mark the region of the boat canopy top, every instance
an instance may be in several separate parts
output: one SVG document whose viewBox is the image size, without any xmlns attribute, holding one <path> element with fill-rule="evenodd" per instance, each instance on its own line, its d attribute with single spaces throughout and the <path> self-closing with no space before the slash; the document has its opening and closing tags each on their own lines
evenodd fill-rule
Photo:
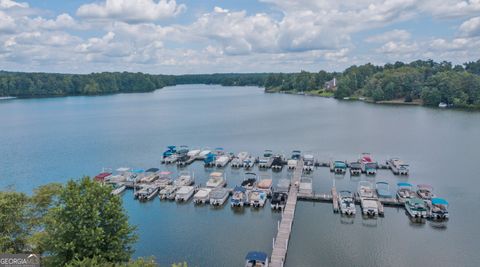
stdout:
<svg viewBox="0 0 480 267">
<path fill-rule="evenodd" d="M 337 168 L 346 168 L 347 166 L 345 162 L 339 161 L 335 161 L 334 165 L 336 169 Z"/>
<path fill-rule="evenodd" d="M 260 181 L 257 185 L 258 188 L 266 189 L 271 187 L 272 185 L 272 179 L 264 179 Z"/>
<path fill-rule="evenodd" d="M 100 178 L 102 179 L 107 177 L 111 175 L 113 173 L 107 172 L 102 172 L 95 176 L 95 178 Z"/>
<path fill-rule="evenodd" d="M 219 177 L 223 176 L 223 173 L 221 172 L 212 172 L 210 175 L 210 177 Z"/>
<path fill-rule="evenodd" d="M 408 200 L 406 201 L 412 205 L 423 205 L 425 204 L 424 200 L 420 199 L 415 197 L 415 198 L 408 199 Z"/>
<path fill-rule="evenodd" d="M 134 173 L 138 173 L 136 174 L 141 173 L 142 173 L 145 171 L 142 169 L 135 169 L 131 171 Z"/>
<path fill-rule="evenodd" d="M 152 168 L 148 169 L 144 172 L 153 172 L 154 173 L 159 171 L 159 169 L 157 168 Z"/>
<path fill-rule="evenodd" d="M 211 198 L 218 199 L 222 198 L 229 193 L 228 189 L 224 188 L 217 188 L 213 190 L 212 189 L 210 196 Z"/>
<path fill-rule="evenodd" d="M 405 182 L 401 182 L 397 183 L 397 186 L 400 187 L 413 187 L 413 185 L 409 183 Z"/>
<path fill-rule="evenodd" d="M 234 189 L 234 192 L 245 192 L 246 191 L 245 188 L 244 188 L 240 186 L 236 186 Z"/>
<path fill-rule="evenodd" d="M 445 199 L 439 198 L 432 198 L 431 201 L 433 205 L 446 205 L 444 206 L 448 205 L 448 203 Z"/>
<path fill-rule="evenodd" d="M 417 189 L 427 190 L 431 190 L 429 191 L 433 190 L 433 187 L 431 185 L 425 184 L 420 184 L 416 186 L 419 188 Z"/>
<path fill-rule="evenodd" d="M 371 183 L 368 181 L 360 181 L 358 184 L 359 188 L 361 186 L 371 187 L 370 188 L 372 187 L 372 183 Z"/>
<path fill-rule="evenodd" d="M 377 185 L 387 185 L 388 187 L 389 183 L 385 181 L 380 181 L 375 184 Z"/>
<path fill-rule="evenodd" d="M 171 172 L 167 171 L 164 171 L 160 172 L 160 175 L 165 176 L 167 176 L 171 174 Z"/>
<path fill-rule="evenodd" d="M 369 163 L 373 162 L 373 160 L 370 154 L 366 153 L 365 153 L 363 154 L 362 155 L 362 161 L 365 163 Z"/>
<path fill-rule="evenodd" d="M 266 262 L 267 260 L 267 254 L 263 252 L 256 251 L 252 251 L 247 254 L 245 259 L 248 261 L 257 261 Z"/>
<path fill-rule="evenodd" d="M 126 167 L 121 167 L 115 170 L 118 172 L 125 172 L 130 171 L 130 168 Z"/>
<path fill-rule="evenodd" d="M 167 146 L 168 149 L 172 151 L 173 151 L 177 148 L 176 147 L 175 145 L 174 145 Z"/>
<path fill-rule="evenodd" d="M 350 163 L 350 168 L 356 169 L 360 169 L 361 168 L 361 164 L 358 162 L 354 162 Z"/>
<path fill-rule="evenodd" d="M 353 195 L 351 191 L 345 190 L 341 190 L 343 191 L 339 191 L 339 195 L 343 197 L 352 197 Z"/>
</svg>

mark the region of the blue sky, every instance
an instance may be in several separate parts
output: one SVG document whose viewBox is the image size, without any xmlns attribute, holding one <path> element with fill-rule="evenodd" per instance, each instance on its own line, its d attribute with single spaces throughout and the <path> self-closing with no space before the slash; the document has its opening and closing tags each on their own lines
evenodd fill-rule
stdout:
<svg viewBox="0 0 480 267">
<path fill-rule="evenodd" d="M 244 0 L 240 1 L 186 0 L 47 0 L 43 1 L 23 0 L 0 0 L 0 69 L 14 71 L 30 71 L 76 73 L 84 73 L 106 71 L 137 71 L 172 74 L 189 73 L 238 72 L 294 72 L 302 70 L 317 71 L 322 69 L 339 71 L 353 64 L 362 64 L 370 62 L 376 64 L 420 59 L 447 60 L 457 64 L 480 59 L 480 0 L 360 0 L 354 1 L 318 0 Z"/>
</svg>

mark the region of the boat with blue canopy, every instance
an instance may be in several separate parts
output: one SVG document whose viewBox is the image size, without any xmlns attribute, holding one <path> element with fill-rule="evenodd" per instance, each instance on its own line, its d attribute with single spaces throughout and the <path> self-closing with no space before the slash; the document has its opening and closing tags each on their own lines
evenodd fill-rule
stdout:
<svg viewBox="0 0 480 267">
<path fill-rule="evenodd" d="M 385 181 L 380 181 L 376 183 L 376 189 L 378 197 L 383 198 L 392 198 L 393 196 L 389 188 L 389 183 Z"/>
<path fill-rule="evenodd" d="M 413 185 L 409 183 L 405 182 L 401 182 L 397 183 L 397 192 L 396 194 L 397 198 L 401 203 L 405 203 L 407 199 L 411 199 L 411 198 L 415 197 L 415 193 L 413 190 Z"/>
<path fill-rule="evenodd" d="M 169 157 L 170 156 L 176 153 L 176 146 L 172 145 L 171 145 L 167 147 L 167 150 L 163 152 L 163 158 Z"/>
<path fill-rule="evenodd" d="M 432 198 L 431 200 L 430 213 L 432 219 L 442 220 L 443 219 L 448 219 L 449 217 L 448 207 L 449 203 L 445 199 L 441 198 Z"/>
<path fill-rule="evenodd" d="M 257 251 L 251 251 L 250 253 L 249 251 L 245 258 L 245 267 L 268 267 L 269 265 L 269 261 L 268 256 L 266 253 Z"/>
<path fill-rule="evenodd" d="M 233 191 L 233 194 L 231 200 L 231 207 L 243 207 L 245 203 L 246 199 L 246 190 L 244 187 L 240 186 L 236 186 Z"/>
</svg>

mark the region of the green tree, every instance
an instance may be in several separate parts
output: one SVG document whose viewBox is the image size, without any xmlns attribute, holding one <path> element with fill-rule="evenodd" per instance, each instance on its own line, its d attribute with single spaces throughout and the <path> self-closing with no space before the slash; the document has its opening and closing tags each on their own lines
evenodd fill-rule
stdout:
<svg viewBox="0 0 480 267">
<path fill-rule="evenodd" d="M 93 181 L 88 176 L 78 181 L 69 181 L 58 197 L 58 204 L 49 210 L 45 228 L 46 236 L 44 241 L 46 254 L 50 256 L 46 260 L 46 265 L 59 266 L 68 264 L 74 261 L 81 261 L 87 258 L 92 258 L 96 257 L 99 262 L 121 263 L 128 262 L 133 251 L 133 244 L 137 238 L 134 232 L 134 228 L 129 223 L 120 198 L 111 194 L 111 189 Z"/>
<path fill-rule="evenodd" d="M 30 223 L 28 213 L 28 196 L 22 193 L 14 192 L 0 192 L 0 252 L 5 253 L 21 253 L 29 249 L 27 246 L 27 240 L 30 233 Z"/>
<path fill-rule="evenodd" d="M 422 89 L 421 98 L 423 101 L 425 105 L 432 106 L 438 106 L 438 105 L 441 101 L 441 95 L 439 90 L 435 88 L 430 88 L 426 87 Z"/>
</svg>

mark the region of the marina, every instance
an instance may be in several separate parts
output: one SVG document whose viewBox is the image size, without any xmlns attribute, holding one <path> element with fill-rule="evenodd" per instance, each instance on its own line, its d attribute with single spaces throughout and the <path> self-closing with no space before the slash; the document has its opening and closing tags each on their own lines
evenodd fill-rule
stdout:
<svg viewBox="0 0 480 267">
<path fill-rule="evenodd" d="M 145 124 L 139 114 L 132 117 L 133 124 L 126 127 L 111 124 L 105 119 L 115 115 L 93 117 L 93 111 L 87 115 L 98 125 L 106 125 L 110 130 L 101 132 L 94 145 L 80 139 L 75 142 L 92 152 L 87 154 L 80 148 L 69 154 L 76 165 L 52 155 L 39 155 L 35 145 L 23 139 L 17 147 L 19 155 L 27 156 L 29 162 L 40 162 L 49 169 L 34 165 L 35 172 L 17 167 L 10 159 L 21 160 L 5 146 L 6 156 L 4 183 L 13 183 L 10 177 L 27 175 L 36 179 L 27 184 L 20 177 L 16 182 L 17 188 L 28 190 L 30 184 L 51 182 L 56 177 L 77 177 L 83 174 L 95 176 L 103 166 L 122 166 L 132 167 L 131 171 L 155 167 L 163 171 L 170 171 L 173 180 L 185 169 L 195 173 L 195 184 L 204 188 L 211 172 L 217 171 L 217 167 L 205 168 L 202 160 L 198 159 L 187 166 L 172 164 L 161 165 L 160 160 L 167 144 L 189 142 L 191 148 L 223 145 L 228 152 L 248 151 L 254 160 L 268 147 L 275 154 L 296 149 L 310 152 L 317 160 L 312 174 L 303 173 L 303 177 L 312 179 L 312 196 L 299 196 L 284 266 L 315 266 L 315 261 L 327 266 L 338 262 L 344 265 L 366 266 L 410 264 L 469 265 L 460 253 L 471 260 L 475 257 L 471 249 L 477 245 L 460 232 L 460 228 L 473 232 L 470 222 L 476 217 L 463 215 L 462 210 L 475 200 L 473 187 L 463 185 L 476 185 L 474 173 L 466 171 L 455 174 L 458 170 L 447 166 L 460 162 L 446 153 L 436 157 L 427 151 L 433 147 L 429 144 L 439 142 L 439 137 L 450 139 L 438 117 L 452 116 L 452 124 L 464 124 L 463 115 L 448 111 L 441 114 L 427 109 L 402 108 L 410 115 L 398 118 L 404 121 L 420 113 L 422 120 L 410 130 L 433 136 L 431 141 L 417 142 L 407 134 L 394 146 L 379 138 L 379 125 L 390 122 L 363 104 L 338 104 L 320 99 L 312 100 L 294 96 L 295 108 L 303 108 L 318 102 L 334 108 L 338 116 L 347 116 L 346 111 L 369 117 L 376 122 L 370 131 L 350 119 L 348 129 L 354 127 L 359 130 L 354 138 L 346 140 L 339 128 L 343 120 L 325 122 L 326 118 L 318 119 L 321 125 L 312 125 L 314 131 L 305 137 L 301 144 L 295 142 L 288 131 L 283 134 L 280 122 L 274 130 L 279 133 L 279 138 L 255 140 L 265 129 L 257 127 L 234 142 L 230 140 L 232 133 L 242 130 L 233 124 L 250 125 L 242 121 L 221 121 L 216 114 L 212 118 L 222 129 L 214 135 L 198 122 L 199 117 L 183 118 L 181 125 L 193 125 L 195 134 L 188 133 L 189 139 L 183 138 L 184 129 L 172 120 L 177 117 L 158 119 L 166 129 L 157 128 L 139 140 L 133 130 Z M 248 251 L 263 251 L 271 258 L 272 240 L 277 234 L 277 223 L 282 213 L 270 210 L 271 198 L 263 209 L 231 209 L 229 204 L 216 209 L 208 205 L 193 205 L 193 195 L 188 202 L 176 203 L 155 198 L 145 203 L 133 199 L 131 186 L 120 195 L 133 224 L 138 225 L 140 238 L 136 248 L 135 257 L 155 255 L 161 266 L 184 260 L 194 265 L 203 261 L 206 265 L 241 265 Z M 378 181 L 389 181 L 391 193 L 396 192 L 398 182 L 412 183 L 415 195 L 419 184 L 432 184 L 436 195 L 449 201 L 449 222 L 442 228 L 428 218 L 424 224 L 412 224 L 403 206 L 384 204 L 384 217 L 365 219 L 361 215 L 359 200 L 355 199 L 357 214 L 351 218 L 333 213 L 331 191 L 334 180 L 337 192 L 348 190 L 355 193 L 357 182 L 366 179 L 374 184 Z M 346 174 L 338 175 L 329 172 L 327 165 L 330 158 L 352 163 L 357 161 L 359 152 L 369 150 L 380 163 L 397 155 L 411 166 L 409 176 L 394 176 L 392 170 L 379 168 L 375 176 L 350 176 L 349 167 Z M 228 176 L 228 187 L 233 188 L 243 182 L 245 169 L 232 169 L 230 163 L 221 170 Z M 281 179 L 291 179 L 292 171 L 288 172 L 286 165 L 278 174 L 269 170 L 259 170 L 256 162 L 249 171 L 259 174 L 266 172 L 272 176 L 274 188 Z M 186 236 L 208 240 L 213 244 L 205 249 L 195 245 L 191 238 L 184 240 L 171 237 L 173 231 L 181 231 Z M 368 250 L 380 256 L 375 260 L 358 257 L 367 251 L 361 248 L 365 239 L 356 238 L 361 231 L 371 240 Z M 71 103 L 98 102 L 95 106 L 107 107 L 113 104 L 100 102 L 114 97 L 70 98 Z M 420 256 L 430 251 L 422 248 L 429 243 L 443 245 L 427 245 L 441 254 L 437 258 L 426 260 Z M 398 253 L 412 253 L 416 261 L 404 258 L 388 260 L 383 256 Z M 407 244 L 402 238 L 414 239 L 420 236 L 415 243 L 421 248 L 412 251 L 404 248 Z M 160 117 L 155 111 L 160 107 L 151 103 L 152 109 L 145 113 L 148 120 Z M 66 154 L 72 147 L 56 139 L 65 149 L 53 144 L 52 149 Z M 136 103 L 142 112 L 150 103 L 142 96 L 131 95 L 142 100 Z M 179 91 L 175 88 L 153 94 L 153 98 L 167 94 L 177 95 Z M 390 247 L 385 245 L 383 237 L 387 234 L 399 242 Z M 244 89 L 227 89 L 215 89 L 229 95 L 233 92 L 242 94 Z M 396 117 L 399 108 L 380 107 Z M 431 125 L 437 122 L 436 133 L 426 130 L 423 124 Z M 469 167 L 474 155 L 467 153 L 463 159 Z M 292 127 L 308 127 L 300 121 L 292 120 Z M 22 152 L 24 144 L 33 152 L 31 157 Z M 167 107 L 171 110 L 180 103 L 172 99 Z M 196 222 L 191 230 L 180 222 Z M 236 105 L 222 97 L 215 102 Z M 70 118 L 73 123 L 89 128 L 76 118 Z M 196 107 L 201 111 L 207 104 L 201 100 Z M 463 129 L 460 139 L 470 140 Z M 127 101 L 114 110 L 120 112 Z M 212 255 L 209 250 L 219 251 L 220 255 Z M 269 100 L 283 96 L 268 95 Z M 195 94 L 196 89 L 188 90 L 188 94 Z M 325 131 L 325 123 L 330 126 L 331 130 Z M 213 222 L 217 222 L 214 230 L 210 230 Z M 411 147 L 420 147 L 414 154 Z M 341 256 L 352 251 L 351 257 Z M 49 105 L 63 101 L 55 99 Z M 206 110 L 202 116 L 213 114 Z M 463 179 L 459 184 L 453 177 Z M 58 129 L 62 134 L 68 129 Z M 326 112 L 321 106 L 318 112 Z M 445 238 L 452 241 L 441 243 Z M 168 132 L 178 137 L 169 137 Z M 58 123 L 69 123 L 59 119 Z M 105 140 L 116 140 L 112 144 Z M 241 95 L 235 100 L 242 101 Z M 114 96 L 120 100 L 124 96 Z M 445 149 L 455 149 L 449 145 Z M 457 149 L 464 146 L 458 143 Z M 250 113 L 249 118 L 257 116 Z M 40 158 L 49 159 L 48 163 Z"/>
</svg>

